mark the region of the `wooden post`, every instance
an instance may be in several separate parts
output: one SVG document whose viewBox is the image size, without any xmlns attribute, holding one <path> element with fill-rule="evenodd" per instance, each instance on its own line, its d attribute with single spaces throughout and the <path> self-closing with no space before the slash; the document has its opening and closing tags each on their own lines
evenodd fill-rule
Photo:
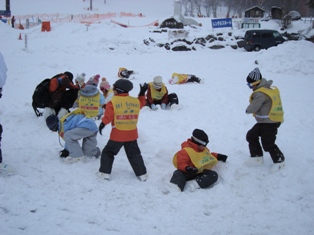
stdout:
<svg viewBox="0 0 314 235">
<path fill-rule="evenodd" d="M 25 48 L 23 49 L 27 50 L 28 48 L 28 41 L 27 34 L 25 34 L 24 38 L 25 44 Z"/>
</svg>

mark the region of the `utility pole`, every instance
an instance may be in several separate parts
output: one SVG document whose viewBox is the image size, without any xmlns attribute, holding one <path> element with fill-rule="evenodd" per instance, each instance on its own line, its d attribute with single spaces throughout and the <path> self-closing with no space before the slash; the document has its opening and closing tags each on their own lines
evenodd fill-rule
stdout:
<svg viewBox="0 0 314 235">
<path fill-rule="evenodd" d="M 90 0 L 90 9 L 92 12 L 92 0 Z"/>
<path fill-rule="evenodd" d="M 10 0 L 6 0 L 6 11 L 10 11 Z"/>
</svg>

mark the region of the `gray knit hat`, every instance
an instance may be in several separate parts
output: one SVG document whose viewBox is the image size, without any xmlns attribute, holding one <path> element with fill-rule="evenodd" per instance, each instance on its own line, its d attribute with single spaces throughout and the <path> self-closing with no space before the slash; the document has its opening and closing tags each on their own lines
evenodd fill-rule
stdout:
<svg viewBox="0 0 314 235">
<path fill-rule="evenodd" d="M 133 83 L 130 81 L 126 79 L 122 78 L 120 79 L 119 79 L 113 84 L 114 90 L 115 90 L 119 93 L 127 93 L 133 89 Z"/>
</svg>

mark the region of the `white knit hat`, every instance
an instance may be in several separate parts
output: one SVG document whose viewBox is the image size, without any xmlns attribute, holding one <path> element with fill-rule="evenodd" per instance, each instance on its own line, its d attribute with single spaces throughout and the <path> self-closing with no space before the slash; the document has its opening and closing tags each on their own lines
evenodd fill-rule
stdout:
<svg viewBox="0 0 314 235">
<path fill-rule="evenodd" d="M 153 84 L 154 88 L 158 90 L 161 89 L 162 85 L 162 77 L 160 76 L 155 76 L 153 80 Z"/>
<path fill-rule="evenodd" d="M 78 85 L 79 84 L 80 87 L 84 84 L 85 80 L 85 73 L 81 73 L 83 74 L 78 75 L 78 73 L 75 79 L 75 81 Z"/>
</svg>

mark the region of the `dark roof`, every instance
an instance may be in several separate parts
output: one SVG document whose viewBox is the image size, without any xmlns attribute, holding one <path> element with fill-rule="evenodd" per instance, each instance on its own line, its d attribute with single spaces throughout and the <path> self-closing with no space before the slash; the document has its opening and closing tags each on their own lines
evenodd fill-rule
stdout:
<svg viewBox="0 0 314 235">
<path fill-rule="evenodd" d="M 258 6 L 254 6 L 250 8 L 249 8 L 246 10 L 244 11 L 246 12 L 251 10 L 257 8 L 264 12 L 266 11 L 262 8 Z"/>
</svg>

